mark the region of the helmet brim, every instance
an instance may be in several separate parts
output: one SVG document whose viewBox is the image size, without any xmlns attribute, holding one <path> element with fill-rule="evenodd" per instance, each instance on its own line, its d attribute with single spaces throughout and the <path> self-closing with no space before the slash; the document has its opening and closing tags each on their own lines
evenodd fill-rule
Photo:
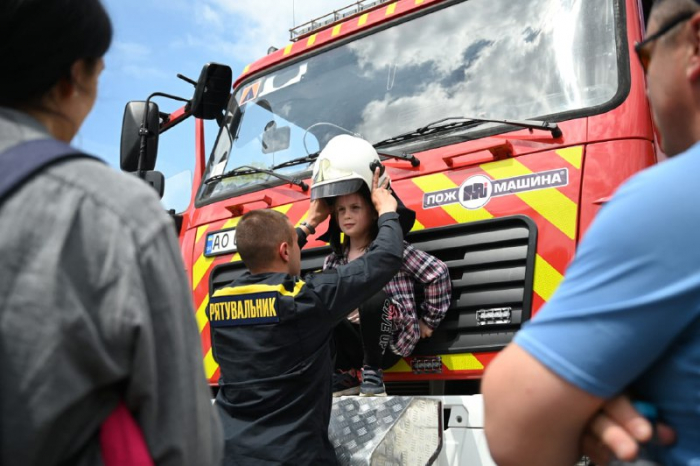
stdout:
<svg viewBox="0 0 700 466">
<path fill-rule="evenodd" d="M 310 196 L 311 200 L 335 197 L 354 193 L 360 190 L 365 180 L 354 178 L 356 179 L 340 180 L 318 185 L 318 184 L 311 187 L 311 192 Z"/>
</svg>

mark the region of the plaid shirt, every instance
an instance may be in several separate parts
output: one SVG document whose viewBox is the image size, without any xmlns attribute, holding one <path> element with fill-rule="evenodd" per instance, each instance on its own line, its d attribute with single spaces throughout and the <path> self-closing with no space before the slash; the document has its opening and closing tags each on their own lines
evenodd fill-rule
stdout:
<svg viewBox="0 0 700 466">
<path fill-rule="evenodd" d="M 447 266 L 441 261 L 433 256 L 415 248 L 404 240 L 403 264 L 397 275 L 383 288 L 393 303 L 391 314 L 393 331 L 391 348 L 394 353 L 401 356 L 409 356 L 420 339 L 419 317 L 433 330 L 439 325 L 451 303 L 451 282 Z M 339 256 L 333 253 L 326 257 L 323 270 L 332 269 L 348 263 L 347 252 L 343 255 Z M 420 306 L 420 317 L 417 312 L 414 291 L 414 282 L 424 283 L 425 299 Z"/>
</svg>

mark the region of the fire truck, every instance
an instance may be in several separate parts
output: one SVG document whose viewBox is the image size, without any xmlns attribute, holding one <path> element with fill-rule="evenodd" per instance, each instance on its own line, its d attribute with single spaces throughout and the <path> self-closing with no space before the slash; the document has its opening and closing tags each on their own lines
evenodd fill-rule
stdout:
<svg viewBox="0 0 700 466">
<path fill-rule="evenodd" d="M 163 177 L 155 169 L 158 136 L 190 116 L 195 116 L 196 164 L 190 207 L 174 215 L 195 305 L 206 376 L 214 386 L 220 374 L 212 353 L 206 310 L 211 294 L 243 273 L 244 267 L 235 248 L 235 227 L 243 214 L 253 209 L 275 209 L 300 224 L 308 208 L 311 167 L 328 140 L 340 134 L 357 134 L 371 142 L 380 154 L 396 193 L 418 216 L 407 241 L 447 263 L 453 284 L 452 306 L 432 336 L 384 374 L 389 394 L 431 396 L 443 401 L 441 464 L 490 464 L 483 435 L 478 383 L 486 366 L 524 324 L 553 296 L 579 241 L 600 208 L 629 176 L 661 160 L 645 90 L 644 74 L 634 55 L 634 42 L 641 40 L 651 1 L 636 0 L 401 0 L 397 1 L 362 1 L 291 30 L 291 43 L 246 66 L 231 88 L 231 72 L 226 66 L 211 64 L 203 69 L 192 100 L 171 114 L 161 113 L 152 101 L 127 104 L 122 137 L 122 168 L 140 175 L 162 191 Z M 302 272 L 319 270 L 330 248 L 314 239 L 302 251 Z M 213 147 L 205 152 L 203 119 L 215 119 L 220 129 Z"/>
</svg>

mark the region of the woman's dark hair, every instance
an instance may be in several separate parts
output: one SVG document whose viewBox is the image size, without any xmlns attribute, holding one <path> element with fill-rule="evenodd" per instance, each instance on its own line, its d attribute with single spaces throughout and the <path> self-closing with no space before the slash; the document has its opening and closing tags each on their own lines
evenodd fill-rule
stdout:
<svg viewBox="0 0 700 466">
<path fill-rule="evenodd" d="M 0 105 L 12 107 L 24 105 L 34 105 L 57 83 L 64 78 L 70 79 L 71 67 L 77 60 L 84 60 L 90 65 L 94 64 L 108 51 L 112 38 L 112 24 L 100 0 L 0 0 L 0 63 L 4 64 L 0 77 Z"/>
</svg>

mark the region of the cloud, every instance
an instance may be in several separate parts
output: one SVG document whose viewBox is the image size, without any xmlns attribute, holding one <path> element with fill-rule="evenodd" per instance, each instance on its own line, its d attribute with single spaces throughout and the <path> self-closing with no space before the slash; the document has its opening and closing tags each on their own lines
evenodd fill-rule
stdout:
<svg viewBox="0 0 700 466">
<path fill-rule="evenodd" d="M 324 15 L 353 2 L 348 0 L 267 0 L 205 0 L 194 7 L 194 14 L 198 24 L 203 27 L 198 37 L 185 40 L 179 39 L 172 44 L 176 47 L 201 47 L 224 55 L 232 60 L 249 63 L 263 57 L 270 46 L 283 47 L 290 41 L 289 29 L 296 25 Z"/>
<path fill-rule="evenodd" d="M 135 42 L 126 42 L 116 41 L 113 46 L 111 52 L 114 57 L 118 59 L 126 59 L 129 61 L 143 61 L 149 58 L 152 52 L 149 47 Z"/>
</svg>

